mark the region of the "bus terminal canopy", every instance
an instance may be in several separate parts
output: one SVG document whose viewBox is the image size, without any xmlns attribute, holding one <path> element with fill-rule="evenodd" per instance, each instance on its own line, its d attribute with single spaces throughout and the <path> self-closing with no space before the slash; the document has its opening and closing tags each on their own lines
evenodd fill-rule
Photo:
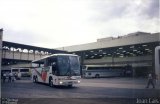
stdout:
<svg viewBox="0 0 160 104">
<path fill-rule="evenodd" d="M 159 45 L 160 43 L 160 42 L 153 42 L 149 43 L 135 44 L 133 44 L 122 46 L 110 47 L 104 48 L 94 49 L 79 51 L 71 52 L 79 55 L 84 55 L 84 59 L 99 59 L 105 57 L 124 57 L 137 56 L 152 55 L 154 52 L 155 47 Z M 84 54 L 81 53 L 83 52 Z"/>
</svg>

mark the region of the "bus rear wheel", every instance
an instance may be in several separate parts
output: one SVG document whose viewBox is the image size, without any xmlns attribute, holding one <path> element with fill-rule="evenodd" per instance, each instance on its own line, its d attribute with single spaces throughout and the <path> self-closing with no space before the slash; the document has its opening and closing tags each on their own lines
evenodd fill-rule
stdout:
<svg viewBox="0 0 160 104">
<path fill-rule="evenodd" d="M 96 73 L 95 78 L 99 78 L 100 76 L 101 75 L 97 74 Z"/>
</svg>

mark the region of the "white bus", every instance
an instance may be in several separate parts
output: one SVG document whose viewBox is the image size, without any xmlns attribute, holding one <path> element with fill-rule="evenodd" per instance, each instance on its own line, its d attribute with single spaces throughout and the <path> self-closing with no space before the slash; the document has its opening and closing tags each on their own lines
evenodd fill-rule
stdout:
<svg viewBox="0 0 160 104">
<path fill-rule="evenodd" d="M 9 76 L 9 73 L 11 73 L 11 69 L 9 68 L 7 69 L 2 69 L 1 72 L 1 78 L 3 78 L 3 74 L 6 74 L 6 78 L 10 77 Z"/>
<path fill-rule="evenodd" d="M 72 87 L 73 84 L 77 84 L 80 83 L 81 76 L 80 71 L 80 65 L 79 56 L 70 54 L 53 54 L 53 55 L 34 61 L 32 61 L 32 64 L 34 68 L 32 70 L 32 76 L 33 82 L 39 82 L 49 84 L 51 87 L 55 85 L 63 85 L 67 86 Z"/>
<path fill-rule="evenodd" d="M 3 69 L 2 68 L 1 73 L 4 74 L 4 73 L 8 75 L 7 76 L 8 78 L 10 72 L 11 73 L 15 76 L 16 79 L 21 79 L 21 77 L 30 77 L 31 75 L 30 68 L 22 67 L 13 67 L 15 68 L 11 67 L 13 68 Z"/>
<path fill-rule="evenodd" d="M 14 75 L 16 79 L 21 79 L 21 74 L 19 70 L 19 68 L 11 68 L 11 71 L 13 75 Z"/>
<path fill-rule="evenodd" d="M 126 67 L 117 66 L 113 66 L 99 65 L 85 65 L 84 67 L 83 65 L 82 74 L 83 72 L 83 77 L 88 78 L 93 78 L 108 77 L 113 77 L 124 76 L 125 68 Z M 129 74 L 129 71 L 127 71 L 129 75 L 131 72 Z"/>
<path fill-rule="evenodd" d="M 160 84 L 160 46 L 157 46 L 155 49 L 155 73 L 157 77 L 157 81 L 158 79 L 157 83 Z"/>
<path fill-rule="evenodd" d="M 15 68 L 11 68 L 11 72 L 14 74 L 16 74 L 20 73 L 21 77 L 30 77 L 31 75 L 31 73 L 30 68 L 26 67 L 19 67 Z"/>
<path fill-rule="evenodd" d="M 6 69 L 2 69 L 1 72 L 3 77 L 3 74 L 6 74 L 6 78 L 8 78 L 10 73 L 12 73 L 15 77 L 17 79 L 21 79 L 21 73 L 19 73 L 19 69 L 17 68 L 10 68 Z"/>
</svg>

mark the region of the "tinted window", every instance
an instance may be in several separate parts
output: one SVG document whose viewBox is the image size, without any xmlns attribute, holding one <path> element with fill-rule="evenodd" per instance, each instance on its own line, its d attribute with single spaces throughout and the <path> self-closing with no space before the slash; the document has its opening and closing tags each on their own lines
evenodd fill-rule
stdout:
<svg viewBox="0 0 160 104">
<path fill-rule="evenodd" d="M 69 57 L 67 56 L 59 56 L 58 59 L 59 73 L 59 75 L 63 75 L 61 76 L 65 75 L 69 75 L 70 73 L 70 69 L 69 71 L 70 66 Z"/>
<path fill-rule="evenodd" d="M 76 56 L 70 56 L 69 59 L 70 59 L 70 63 L 71 75 L 80 75 L 80 69 L 79 58 Z"/>
<path fill-rule="evenodd" d="M 55 57 L 50 57 L 48 60 L 48 66 L 51 66 L 52 68 L 52 74 L 58 75 L 57 74 L 57 58 Z"/>
<path fill-rule="evenodd" d="M 58 56 L 58 61 L 57 59 L 58 63 L 58 67 L 59 71 L 58 69 L 59 75 L 65 76 L 66 74 L 66 76 L 71 75 L 75 76 L 80 75 L 80 67 L 79 58 L 76 56 Z"/>
<path fill-rule="evenodd" d="M 18 72 L 18 69 L 12 69 L 12 72 Z"/>
<path fill-rule="evenodd" d="M 29 72 L 29 69 L 20 69 L 20 72 Z"/>
</svg>

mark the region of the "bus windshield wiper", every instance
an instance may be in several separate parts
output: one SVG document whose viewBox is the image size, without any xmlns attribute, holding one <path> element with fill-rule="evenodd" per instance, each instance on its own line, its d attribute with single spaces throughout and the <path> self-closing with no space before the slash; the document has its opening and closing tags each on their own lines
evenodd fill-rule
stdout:
<svg viewBox="0 0 160 104">
<path fill-rule="evenodd" d="M 71 70 L 72 75 L 76 75 L 75 71 L 73 70 Z"/>
<path fill-rule="evenodd" d="M 68 69 L 66 73 L 63 75 L 68 75 L 68 72 L 70 75 L 70 70 Z"/>
</svg>

